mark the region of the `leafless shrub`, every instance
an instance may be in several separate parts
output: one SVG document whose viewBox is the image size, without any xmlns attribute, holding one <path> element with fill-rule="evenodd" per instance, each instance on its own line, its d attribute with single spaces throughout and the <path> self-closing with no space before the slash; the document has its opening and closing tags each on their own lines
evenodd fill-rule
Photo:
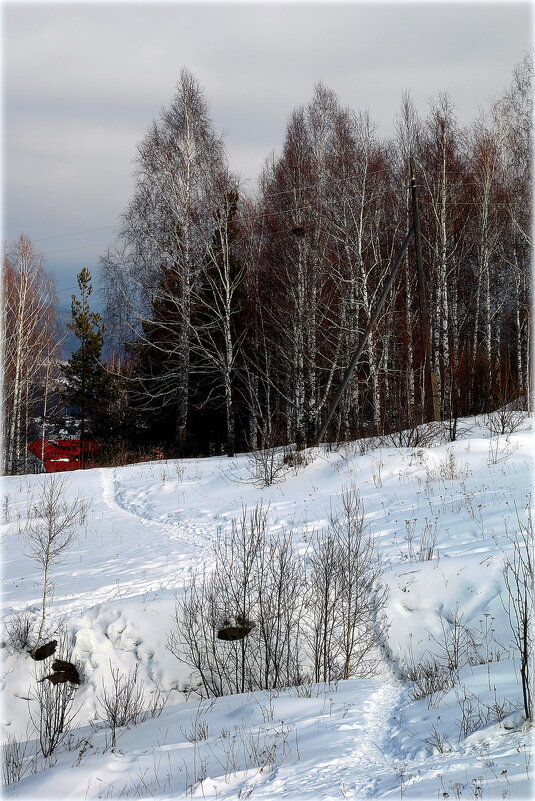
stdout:
<svg viewBox="0 0 535 801">
<path fill-rule="evenodd" d="M 203 740 L 207 740 L 209 736 L 209 732 L 207 723 L 203 721 L 194 721 L 194 722 L 190 731 L 186 733 L 182 728 L 181 730 L 185 738 L 191 743 L 198 742 Z"/>
<path fill-rule="evenodd" d="M 3 496 L 2 517 L 3 523 L 8 523 L 11 521 L 10 508 L 10 496 L 5 492 Z"/>
<path fill-rule="evenodd" d="M 405 430 L 392 432 L 383 436 L 382 440 L 384 444 L 391 447 L 402 448 L 430 447 L 438 441 L 442 440 L 444 436 L 444 426 L 440 423 L 429 422 L 431 423 L 416 425 Z"/>
<path fill-rule="evenodd" d="M 445 459 L 439 464 L 439 472 L 442 479 L 449 480 L 455 480 L 461 477 L 457 463 L 456 456 L 452 448 L 447 448 Z"/>
<path fill-rule="evenodd" d="M 456 697 L 459 707 L 461 715 L 458 721 L 459 729 L 459 740 L 464 739 L 474 732 L 490 724 L 493 720 L 492 710 L 487 706 L 481 702 L 479 698 L 463 687 L 462 692 L 456 692 Z"/>
<path fill-rule="evenodd" d="M 484 613 L 482 618 L 479 621 L 479 629 L 477 635 L 478 642 L 475 644 L 476 634 L 474 637 L 475 649 L 468 659 L 469 665 L 482 665 L 500 661 L 504 658 L 508 658 L 508 652 L 494 637 L 495 630 L 493 626 L 495 619 L 490 613 Z"/>
<path fill-rule="evenodd" d="M 300 561 L 293 551 L 290 532 L 281 532 L 276 539 L 266 535 L 267 510 L 259 505 L 249 514 L 245 509 L 240 522 L 234 523 L 230 536 L 219 535 L 213 545 L 215 568 L 210 574 L 195 574 L 175 610 L 176 628 L 168 636 L 168 647 L 176 657 L 192 667 L 200 678 L 204 697 L 291 685 L 299 681 L 301 675 L 297 649 L 305 593 L 303 587 L 304 574 Z M 236 631 L 236 637 L 218 637 L 225 630 Z"/>
<path fill-rule="evenodd" d="M 509 442 L 508 438 L 503 439 L 498 436 L 490 438 L 487 460 L 488 467 L 502 463 L 507 462 L 510 458 L 518 449 L 519 445 Z"/>
<path fill-rule="evenodd" d="M 478 528 L 481 535 L 484 534 L 485 525 L 483 515 L 483 511 L 484 507 L 481 503 L 477 504 L 475 495 L 464 488 L 464 500 L 467 512 L 470 517 Z"/>
<path fill-rule="evenodd" d="M 168 647 L 176 657 L 192 667 L 201 680 L 203 696 L 207 696 L 299 685 L 307 680 L 310 666 L 316 681 L 329 681 L 354 675 L 370 675 L 376 664 L 376 648 L 382 636 L 382 609 L 386 592 L 380 585 L 380 566 L 371 537 L 365 526 L 362 504 L 356 490 L 351 488 L 343 491 L 341 509 L 331 515 L 329 529 L 321 536 L 314 536 L 305 560 L 297 556 L 293 548 L 291 532 L 278 533 L 277 538 L 266 535 L 266 510 L 258 506 L 250 516 L 245 510 L 239 525 L 235 523 L 230 537 L 219 536 L 214 543 L 215 569 L 209 574 L 196 574 L 175 610 L 176 629 L 168 636 Z"/>
<path fill-rule="evenodd" d="M 249 480 L 253 485 L 261 488 L 270 486 L 283 481 L 285 476 L 288 471 L 288 467 L 284 460 L 284 452 L 281 448 L 272 446 L 253 451 L 248 455 L 248 462 Z"/>
<path fill-rule="evenodd" d="M 182 482 L 184 478 L 185 472 L 185 465 L 179 460 L 174 460 L 173 464 L 178 482 Z"/>
<path fill-rule="evenodd" d="M 426 484 L 455 480 L 463 481 L 470 476 L 470 470 L 467 463 L 463 465 L 459 465 L 455 454 L 452 448 L 448 448 L 444 459 L 439 462 L 435 469 L 426 468 Z"/>
<path fill-rule="evenodd" d="M 208 725 L 202 716 L 204 715 L 206 710 L 201 706 L 205 703 L 201 701 L 198 706 L 196 712 L 195 717 L 192 723 L 191 729 L 187 732 L 182 729 L 181 730 L 186 740 L 192 743 L 207 740 L 209 736 L 209 732 Z"/>
<path fill-rule="evenodd" d="M 248 743 L 248 762 L 253 766 L 258 766 L 262 772 L 269 769 L 283 761 L 284 757 L 291 752 L 291 746 L 288 739 L 296 727 L 292 724 L 287 724 L 281 721 L 275 726 L 266 731 L 249 732 Z"/>
<path fill-rule="evenodd" d="M 222 733 L 218 743 L 223 753 L 223 758 L 214 754 L 216 760 L 224 771 L 227 780 L 240 770 L 255 768 L 263 772 L 271 770 L 276 764 L 280 764 L 291 751 L 294 742 L 290 743 L 290 735 L 294 734 L 295 726 L 280 721 L 277 725 L 268 729 L 251 730 L 245 726 L 237 727 L 231 732 Z M 295 739 L 296 748 L 298 749 L 298 743 Z"/>
<path fill-rule="evenodd" d="M 533 599 L 534 578 L 533 559 L 534 537 L 530 495 L 528 499 L 525 518 L 523 520 L 517 510 L 517 529 L 515 534 L 509 537 L 513 547 L 512 553 L 505 558 L 504 582 L 506 589 L 506 609 L 515 647 L 520 657 L 520 668 L 524 709 L 527 720 L 533 720 L 532 693 L 534 646 Z"/>
<path fill-rule="evenodd" d="M 191 778 L 186 764 L 184 761 L 185 777 L 185 785 L 186 783 L 185 795 L 192 797 L 200 788 L 205 779 L 207 778 L 209 766 L 208 759 L 201 757 L 197 762 L 197 754 L 195 750 L 194 751 L 193 775 Z"/>
<path fill-rule="evenodd" d="M 293 448 L 287 448 L 284 452 L 282 460 L 283 464 L 290 468 L 293 468 L 296 474 L 301 469 L 305 467 L 313 461 L 313 457 L 310 451 L 300 451 Z"/>
<path fill-rule="evenodd" d="M 485 424 L 492 436 L 509 435 L 523 426 L 526 420 L 526 412 L 519 410 L 518 405 L 513 402 L 504 405 L 492 413 L 485 415 Z"/>
<path fill-rule="evenodd" d="M 441 630 L 441 636 L 430 635 L 438 647 L 437 660 L 456 676 L 461 668 L 469 663 L 477 653 L 478 645 L 473 633 L 463 622 L 463 615 L 457 608 L 454 613 L 445 611 L 444 616 L 440 618 Z"/>
<path fill-rule="evenodd" d="M 439 733 L 434 724 L 431 728 L 429 736 L 422 741 L 430 746 L 433 750 L 434 753 L 439 753 L 441 754 L 446 753 L 452 750 L 452 748 L 445 738 L 445 735 Z"/>
<path fill-rule="evenodd" d="M 382 469 L 384 466 L 384 462 L 380 456 L 372 460 L 373 465 L 372 476 L 373 481 L 376 488 L 382 488 L 383 484 L 382 477 Z"/>
<path fill-rule="evenodd" d="M 17 652 L 29 652 L 35 649 L 37 638 L 37 621 L 35 613 L 29 610 L 14 611 L 11 616 L 7 619 L 4 625 L 5 636 L 8 644 Z"/>
<path fill-rule="evenodd" d="M 65 741 L 65 746 L 66 750 L 71 752 L 76 751 L 78 752 L 76 759 L 72 767 L 79 766 L 83 761 L 83 760 L 89 756 L 94 748 L 93 744 L 91 741 L 91 735 L 80 737 L 72 733 L 70 733 Z"/>
<path fill-rule="evenodd" d="M 340 509 L 331 513 L 328 531 L 314 538 L 309 555 L 311 566 L 309 578 L 310 645 L 315 681 L 330 681 L 355 675 L 363 676 L 372 674 L 376 666 L 375 649 L 382 636 L 381 611 L 386 600 L 386 590 L 380 586 L 381 569 L 372 538 L 365 524 L 363 505 L 357 490 L 352 486 L 342 490 Z"/>
<path fill-rule="evenodd" d="M 274 718 L 273 695 L 270 691 L 265 704 L 258 700 L 258 705 L 261 712 L 264 723 L 272 722 Z M 276 696 L 278 698 L 278 692 Z"/>
<path fill-rule="evenodd" d="M 71 728 L 76 712 L 73 708 L 76 690 L 76 686 L 68 682 L 61 684 L 54 685 L 50 682 L 38 680 L 35 691 L 31 694 L 36 703 L 36 709 L 30 708 L 30 718 L 37 732 L 40 749 L 43 757 L 48 758 L 63 744 Z"/>
<path fill-rule="evenodd" d="M 137 666 L 126 675 L 120 673 L 119 669 L 110 664 L 111 680 L 111 687 L 107 690 L 103 682 L 103 688 L 102 695 L 96 698 L 101 709 L 101 719 L 105 721 L 111 730 L 111 748 L 116 747 L 117 732 L 119 728 L 139 723 L 142 718 L 145 706 L 145 697 L 143 689 L 138 683 L 138 670 Z"/>
<path fill-rule="evenodd" d="M 381 437 L 367 437 L 356 440 L 355 444 L 360 456 L 366 455 L 369 451 L 377 449 L 382 443 Z"/>
<path fill-rule="evenodd" d="M 165 458 L 161 451 L 153 447 L 149 446 L 134 448 L 123 443 L 113 443 L 112 445 L 104 446 L 100 451 L 98 457 L 98 464 L 102 467 L 119 467 L 131 464 L 136 464 L 142 462 L 150 462 L 159 461 Z"/>
<path fill-rule="evenodd" d="M 421 659 L 417 664 L 410 664 L 405 670 L 405 676 L 412 684 L 409 693 L 409 697 L 413 700 L 420 700 L 427 697 L 430 697 L 436 693 L 444 693 L 451 689 L 455 684 L 455 678 L 451 671 L 445 666 L 441 664 L 434 658 Z M 432 705 L 431 698 L 428 706 Z"/>
<path fill-rule="evenodd" d="M 61 563 L 66 556 L 66 552 L 77 536 L 78 527 L 83 526 L 87 515 L 88 504 L 79 493 L 71 502 L 67 500 L 70 487 L 68 480 L 60 474 L 54 474 L 41 481 L 38 499 L 32 510 L 33 514 L 28 520 L 24 533 L 29 549 L 29 555 L 43 571 L 43 590 L 40 622 L 35 645 L 39 644 L 44 628 L 48 600 L 53 587 L 51 572 L 53 566 Z"/>
<path fill-rule="evenodd" d="M 2 743 L 2 785 L 8 785 L 21 780 L 25 776 L 36 771 L 36 755 L 33 751 L 31 742 L 28 738 L 25 740 L 19 740 L 13 735 L 8 735 L 7 740 Z"/>
<path fill-rule="evenodd" d="M 498 700 L 495 687 L 494 689 L 494 700 L 492 704 L 487 705 L 487 707 L 492 714 L 494 720 L 500 722 L 508 715 L 517 709 L 516 705 L 508 699 L 503 698 Z"/>
<path fill-rule="evenodd" d="M 160 716 L 166 705 L 169 698 L 170 692 L 163 692 L 159 686 L 152 693 L 148 703 L 145 707 L 143 715 L 143 719 L 156 718 Z"/>
<path fill-rule="evenodd" d="M 315 685 L 311 678 L 306 680 L 305 680 L 300 684 L 295 686 L 295 693 L 297 698 L 311 698 L 312 696 Z"/>
<path fill-rule="evenodd" d="M 437 555 L 436 546 L 438 538 L 438 523 L 432 523 L 426 518 L 424 523 L 424 527 L 421 534 L 418 552 L 418 561 L 430 561 Z"/>
<path fill-rule="evenodd" d="M 45 759 L 51 757 L 58 748 L 64 745 L 78 710 L 74 708 L 74 703 L 77 686 L 70 682 L 55 684 L 46 680 L 47 675 L 51 672 L 50 657 L 37 664 L 36 689 L 30 693 L 30 719 L 37 733 L 40 750 Z M 55 628 L 55 635 L 57 642 L 53 657 L 68 661 L 72 660 L 73 641 L 63 623 L 59 623 Z M 79 663 L 75 663 L 81 677 L 83 674 L 83 666 Z"/>
</svg>

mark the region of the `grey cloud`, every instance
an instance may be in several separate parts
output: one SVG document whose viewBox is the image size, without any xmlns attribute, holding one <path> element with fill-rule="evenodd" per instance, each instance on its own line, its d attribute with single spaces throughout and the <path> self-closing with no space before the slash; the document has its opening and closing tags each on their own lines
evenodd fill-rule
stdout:
<svg viewBox="0 0 535 801">
<path fill-rule="evenodd" d="M 461 124 L 469 120 L 509 83 L 512 69 L 531 44 L 530 4 L 428 4 L 239 4 L 109 4 L 5 5 L 4 10 L 4 51 L 5 237 L 14 238 L 21 230 L 36 238 L 114 223 L 129 199 L 134 151 L 150 122 L 171 99 L 181 66 L 189 67 L 204 88 L 216 129 L 225 130 L 231 166 L 243 175 L 251 189 L 265 157 L 282 143 L 286 120 L 295 106 L 308 102 L 319 79 L 335 90 L 343 103 L 357 110 L 367 108 L 381 135 L 390 135 L 403 91 L 410 90 L 418 108 L 423 112 L 429 99 L 443 89 L 450 90 Z M 87 253 L 48 257 L 49 266 L 76 274 Z M 83 240 L 69 239 L 64 243 L 76 245 Z"/>
</svg>

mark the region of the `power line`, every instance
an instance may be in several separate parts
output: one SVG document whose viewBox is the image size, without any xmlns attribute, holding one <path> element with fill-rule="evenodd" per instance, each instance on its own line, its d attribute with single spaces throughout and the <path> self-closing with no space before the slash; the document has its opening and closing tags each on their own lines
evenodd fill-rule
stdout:
<svg viewBox="0 0 535 801">
<path fill-rule="evenodd" d="M 97 243 L 65 249 L 43 253 L 43 256 L 48 256 L 63 253 L 75 251 L 84 249 L 102 247 L 109 247 L 110 243 Z"/>
<path fill-rule="evenodd" d="M 289 189 L 264 192 L 260 190 L 257 202 L 284 195 L 293 194 L 309 190 L 317 190 L 317 183 L 308 184 L 303 183 Z M 105 230 L 116 230 L 116 226 L 102 226 L 31 240 L 35 243 L 70 237 Z M 364 176 L 352 175 L 329 179 L 329 187 L 338 184 L 345 184 L 354 185 L 356 180 L 357 184 Z M 88 245 L 48 252 L 42 255 L 52 255 L 87 248 L 104 246 L 109 243 L 97 244 Z M 372 180 L 374 176 L 392 172 L 389 167 L 377 170 L 369 170 L 364 178 L 365 184 Z M 466 172 L 458 170 L 446 170 L 447 176 L 465 176 Z M 283 210 L 278 212 L 261 212 L 262 216 L 285 214 Z M 457 205 L 470 205 L 478 202 L 478 200 L 462 203 L 451 203 Z M 494 201 L 494 205 L 506 205 L 507 201 Z M 378 194 L 387 194 L 396 190 L 387 190 Z"/>
<path fill-rule="evenodd" d="M 60 238 L 65 238 L 78 235 L 104 230 L 113 230 L 116 226 L 104 226 L 101 227 L 89 229 L 58 235 L 51 236 L 43 238 L 35 239 L 34 238 L 33 242 L 38 242 L 47 241 Z"/>
</svg>

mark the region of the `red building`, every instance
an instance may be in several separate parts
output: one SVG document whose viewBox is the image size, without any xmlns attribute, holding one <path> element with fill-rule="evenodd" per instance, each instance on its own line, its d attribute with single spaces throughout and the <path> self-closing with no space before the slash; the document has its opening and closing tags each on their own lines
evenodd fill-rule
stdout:
<svg viewBox="0 0 535 801">
<path fill-rule="evenodd" d="M 42 462 L 46 473 L 75 470 L 80 468 L 81 444 L 80 440 L 53 440 L 49 441 L 35 440 L 28 445 L 28 449 L 36 458 Z M 85 440 L 84 445 L 84 467 L 94 467 L 94 459 L 100 448 L 99 444 L 92 440 Z"/>
</svg>

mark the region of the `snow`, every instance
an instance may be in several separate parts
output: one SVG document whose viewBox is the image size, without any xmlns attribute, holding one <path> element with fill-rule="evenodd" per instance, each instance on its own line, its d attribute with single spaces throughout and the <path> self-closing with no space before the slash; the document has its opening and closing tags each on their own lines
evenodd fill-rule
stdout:
<svg viewBox="0 0 535 801">
<path fill-rule="evenodd" d="M 90 503 L 89 514 L 64 562 L 53 569 L 54 594 L 49 613 L 50 626 L 64 621 L 74 642 L 73 658 L 83 663 L 83 683 L 76 691 L 76 726 L 52 759 L 4 789 L 5 797 L 25 799 L 170 798 L 264 799 L 417 798 L 529 798 L 532 791 L 531 732 L 523 717 L 518 658 L 512 646 L 503 579 L 504 558 L 528 502 L 532 479 L 530 422 L 506 437 L 492 437 L 482 418 L 461 421 L 462 437 L 451 444 L 439 436 L 431 447 L 395 448 L 372 441 L 311 450 L 308 465 L 287 470 L 271 487 L 259 487 L 250 455 L 154 462 L 68 473 L 71 495 L 81 492 Z M 192 693 L 190 669 L 165 648 L 176 603 L 194 570 L 211 566 L 211 544 L 218 531 L 229 532 L 245 507 L 269 506 L 269 530 L 292 530 L 295 549 L 304 553 L 311 533 L 325 527 L 344 487 L 354 484 L 360 491 L 366 516 L 384 566 L 389 595 L 385 611 L 389 624 L 376 677 L 201 700 Z M 21 609 L 39 611 L 41 587 L 39 569 L 26 553 L 22 530 L 43 476 L 3 478 L 4 619 Z M 410 682 L 402 678 L 407 667 L 437 656 L 450 621 L 457 619 L 473 633 L 481 659 L 461 667 L 456 685 L 415 701 Z M 110 685 L 112 667 L 126 674 L 136 668 L 149 706 L 159 689 L 167 699 L 162 713 L 119 731 L 116 748 L 110 748 L 110 731 L 99 718 L 98 694 Z M 28 655 L 15 650 L 3 636 L 3 737 L 14 736 L 35 746 L 30 712 L 39 665 Z M 409 555 L 419 549 L 422 535 L 436 537 L 432 560 L 410 560 Z"/>
</svg>

